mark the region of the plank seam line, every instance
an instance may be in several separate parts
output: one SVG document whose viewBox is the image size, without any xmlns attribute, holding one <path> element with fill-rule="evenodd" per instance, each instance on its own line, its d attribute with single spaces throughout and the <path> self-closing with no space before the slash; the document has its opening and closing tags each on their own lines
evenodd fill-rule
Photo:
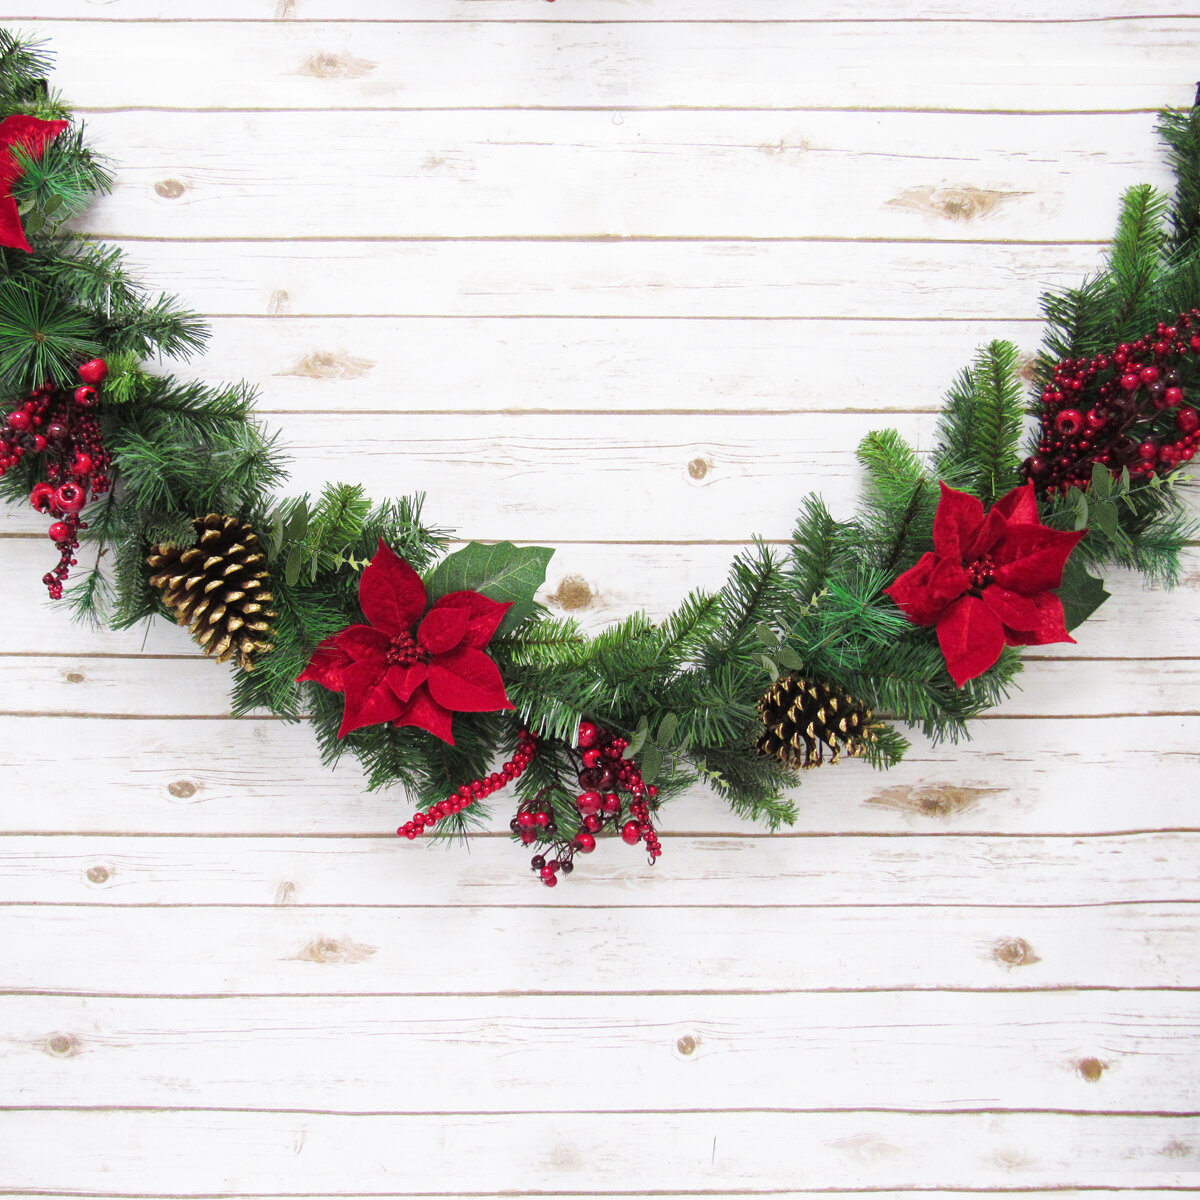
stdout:
<svg viewBox="0 0 1200 1200">
<path fill-rule="evenodd" d="M 1160 993 L 1200 994 L 1200 988 L 1177 985 L 1134 987 L 1119 985 L 1064 985 L 1001 988 L 901 985 L 868 987 L 699 989 L 683 990 L 649 989 L 638 991 L 457 991 L 396 992 L 392 991 L 360 992 L 335 991 L 315 992 L 274 992 L 160 993 L 35 989 L 0 989 L 0 999 L 29 997 L 71 999 L 140 1000 L 196 1002 L 210 1001 L 324 999 L 332 1000 L 425 999 L 432 997 L 456 999 L 497 999 L 508 1000 L 586 998 L 605 999 L 618 997 L 684 999 L 693 998 L 830 995 L 883 995 L 932 994 L 1009 996 L 1069 993 L 1107 993 L 1146 996 Z"/>
<path fill-rule="evenodd" d="M 452 1117 L 622 1116 L 761 1115 L 887 1114 L 906 1115 L 935 1115 L 951 1117 L 1030 1115 L 1037 1116 L 1061 1116 L 1107 1120 L 1115 1118 L 1150 1118 L 1172 1120 L 1195 1120 L 1200 1117 L 1200 1110 L 1099 1110 L 1056 1108 L 1020 1108 L 987 1106 L 949 1109 L 858 1106 L 823 1108 L 755 1107 L 707 1108 L 656 1108 L 621 1110 L 602 1109 L 510 1110 L 342 1110 L 294 1107 L 264 1108 L 225 1106 L 77 1105 L 0 1105 L 0 1114 L 29 1112 L 183 1114 L 195 1113 L 297 1115 L 353 1119 L 391 1117 L 443 1118 Z"/>
<path fill-rule="evenodd" d="M 749 1189 L 742 1187 L 736 1191 L 690 1188 L 686 1190 L 640 1189 L 636 1192 L 622 1191 L 570 1191 L 556 1188 L 552 1193 L 526 1190 L 431 1192 L 399 1192 L 393 1189 L 383 1192 L 305 1192 L 171 1193 L 160 1191 L 149 1193 L 82 1191 L 63 1192 L 38 1189 L 6 1189 L 0 1193 L 0 1200 L 10 1197 L 39 1197 L 45 1200 L 223 1200 L 461 1200 L 557 1200 L 564 1197 L 573 1200 L 640 1200 L 647 1197 L 679 1197 L 683 1200 L 693 1197 L 726 1197 L 732 1200 L 749 1196 L 841 1195 L 908 1194 L 952 1197 L 962 1195 L 1035 1195 L 1086 1192 L 1148 1196 L 1172 1192 L 1195 1193 L 1195 1185 L 1130 1185 L 1066 1184 L 1062 1185 L 929 1188 L 922 1185 L 901 1185 L 883 1186 Z"/>
<path fill-rule="evenodd" d="M 813 904 L 657 905 L 655 911 L 692 909 L 706 911 L 734 908 L 738 911 L 791 911 L 802 909 L 815 911 L 870 910 L 885 909 L 890 912 L 930 909 L 948 911 L 1003 910 L 1007 912 L 1068 912 L 1107 908 L 1152 906 L 1177 907 L 1200 905 L 1200 899 L 1164 897 L 1156 899 L 1099 900 L 1066 905 L 976 903 L 916 902 L 889 904 L 877 902 Z M 174 902 L 155 901 L 133 902 L 46 900 L 2 900 L 0 908 L 45 909 L 144 910 L 179 911 L 185 910 L 280 911 L 322 910 L 395 912 L 415 909 L 427 911 L 427 902 L 376 904 L 349 901 L 276 904 L 269 903 L 192 901 Z M 488 912 L 511 911 L 547 911 L 543 903 L 499 903 L 484 906 L 464 902 L 439 904 L 440 909 L 478 909 L 485 906 Z M 560 904 L 555 904 L 555 910 L 577 910 L 595 913 L 596 903 Z M 644 902 L 630 901 L 626 903 L 610 903 L 607 911 L 639 908 Z"/>
<path fill-rule="evenodd" d="M 1026 17 L 1005 19 L 970 17 L 869 17 L 749 18 L 741 17 L 709 18 L 557 18 L 553 17 L 495 18 L 478 17 L 416 18 L 232 18 L 209 17 L 135 18 L 12 16 L 4 20 L 36 20 L 45 25 L 88 24 L 121 28 L 134 25 L 220 24 L 241 27 L 254 25 L 298 27 L 322 25 L 346 26 L 399 25 L 443 25 L 512 26 L 530 28 L 547 25 L 581 26 L 744 25 L 831 25 L 836 26 L 909 25 L 1052 25 L 1109 24 L 1135 22 L 1182 22 L 1200 19 L 1192 14 L 1149 13 L 1115 14 L 1090 17 Z"/>
<path fill-rule="evenodd" d="M 973 842 L 989 839 L 1003 842 L 1019 840 L 1068 841 L 1091 842 L 1106 839 L 1127 839 L 1200 834 L 1200 827 L 1168 826 L 1085 832 L 976 830 L 800 830 L 730 832 L 717 830 L 686 830 L 670 832 L 672 842 L 681 844 L 693 841 L 725 841 L 774 843 L 785 840 L 808 841 L 836 839 L 842 841 L 893 839 L 957 839 Z M 257 832 L 227 831 L 205 832 L 192 831 L 40 830 L 0 830 L 0 838 L 15 839 L 81 838 L 111 840 L 124 839 L 183 840 L 375 841 L 396 844 L 398 839 L 390 828 L 376 831 Z M 511 832 L 503 830 L 477 830 L 451 835 L 456 843 L 511 840 Z"/>
<path fill-rule="evenodd" d="M 247 714 L 237 717 L 229 713 L 215 714 L 160 714 L 74 711 L 60 710 L 0 710 L 0 718 L 27 719 L 68 718 L 76 720 L 173 721 L 259 721 L 287 724 L 285 720 L 272 714 Z M 987 713 L 976 716 L 974 720 L 979 723 L 997 721 L 1095 721 L 1134 718 L 1191 718 L 1200 716 L 1200 710 L 1155 710 L 1136 712 L 1107 712 L 1090 714 L 1062 713 L 1041 714 L 1033 713 L 1015 713 L 1009 714 Z M 305 721 L 311 718 L 302 715 L 298 720 Z"/>
</svg>

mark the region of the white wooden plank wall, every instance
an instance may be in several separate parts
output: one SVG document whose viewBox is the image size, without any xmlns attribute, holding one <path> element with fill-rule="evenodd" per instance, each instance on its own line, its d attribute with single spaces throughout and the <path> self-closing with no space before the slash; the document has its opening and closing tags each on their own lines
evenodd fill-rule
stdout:
<svg viewBox="0 0 1200 1200">
<path fill-rule="evenodd" d="M 608 844 L 554 893 L 536 886 L 497 819 L 465 852 L 395 842 L 405 798 L 366 793 L 354 768 L 324 773 L 303 727 L 229 718 L 224 679 L 176 629 L 96 635 L 68 624 L 39 598 L 50 549 L 35 514 L 14 508 L 0 518 L 6 634 L 0 654 L 0 1196 L 169 1197 L 759 1195 L 1118 1191 L 1160 1197 L 1200 1182 L 1200 883 L 1195 785 L 1200 727 L 1200 565 L 1171 597 L 1125 579 L 1077 644 L 1036 652 L 1020 691 L 959 748 L 922 745 L 887 778 L 851 763 L 807 777 L 795 830 L 764 837 L 700 793 L 670 807 L 660 865 Z M 53 39 L 63 87 L 120 173 L 88 225 L 213 319 L 212 355 L 186 369 L 205 379 L 250 378 L 294 452 L 296 486 L 359 478 L 377 495 L 427 489 L 432 517 L 468 536 L 557 544 L 545 598 L 597 626 L 640 605 L 661 614 L 690 586 L 717 585 L 733 551 L 755 534 L 783 541 L 801 495 L 817 487 L 843 512 L 855 496 L 854 442 L 883 423 L 926 441 L 943 387 L 981 341 L 1001 335 L 1036 348 L 1038 291 L 1094 268 L 1124 186 L 1168 178 L 1151 133 L 1155 107 L 1190 103 L 1197 78 L 1200 16 L 1173 0 L 930 0 L 556 0 L 5 0 L 0 21 Z"/>
</svg>

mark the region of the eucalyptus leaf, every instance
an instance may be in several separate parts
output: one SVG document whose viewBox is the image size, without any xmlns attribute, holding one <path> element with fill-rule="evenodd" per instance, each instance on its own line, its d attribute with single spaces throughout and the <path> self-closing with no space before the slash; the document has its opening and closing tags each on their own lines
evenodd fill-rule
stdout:
<svg viewBox="0 0 1200 1200">
<path fill-rule="evenodd" d="M 1110 499 L 1092 505 L 1092 519 L 1095 525 L 1101 529 L 1109 538 L 1115 538 L 1118 534 L 1119 527 L 1117 513 L 1115 505 Z"/>
<path fill-rule="evenodd" d="M 780 673 L 777 665 L 773 659 L 769 656 L 765 654 L 761 656 L 761 660 L 772 682 L 778 681 Z"/>
<path fill-rule="evenodd" d="M 294 509 L 285 526 L 285 533 L 288 540 L 299 541 L 303 539 L 307 530 L 309 519 L 309 513 L 306 499 L 301 498 Z"/>
<path fill-rule="evenodd" d="M 784 645 L 779 648 L 777 654 L 779 663 L 791 670 L 796 671 L 803 669 L 803 662 L 798 654 L 791 647 Z"/>
<path fill-rule="evenodd" d="M 760 622 L 756 627 L 756 634 L 762 644 L 770 649 L 775 649 L 778 644 L 778 639 L 772 629 L 764 622 Z"/>
<path fill-rule="evenodd" d="M 510 542 L 487 544 L 473 542 L 444 558 L 425 581 L 428 599 L 431 604 L 442 596 L 458 591 L 477 591 L 500 603 L 510 602 L 512 606 L 499 627 L 499 634 L 511 633 L 533 611 L 535 592 L 544 583 L 547 566 L 554 552 L 546 547 L 518 547 Z"/>
<path fill-rule="evenodd" d="M 62 205 L 64 201 L 62 195 L 52 195 L 43 206 L 43 212 L 48 216 L 54 214 Z"/>
<path fill-rule="evenodd" d="M 1123 491 L 1128 491 L 1131 485 L 1131 477 L 1128 465 L 1122 467 L 1121 476 L 1121 487 Z"/>
<path fill-rule="evenodd" d="M 676 714 L 668 713 L 663 719 L 659 727 L 656 740 L 661 746 L 670 746 L 677 730 L 678 722 Z"/>
<path fill-rule="evenodd" d="M 622 754 L 623 759 L 631 759 L 640 751 L 648 736 L 648 723 L 645 717 L 643 716 L 636 731 Z"/>
<path fill-rule="evenodd" d="M 285 568 L 285 580 L 289 586 L 295 586 L 298 582 L 301 569 L 303 565 L 303 553 L 300 545 L 293 545 L 288 552 Z"/>
<path fill-rule="evenodd" d="M 653 744 L 648 744 L 643 751 L 640 764 L 642 777 L 647 784 L 653 783 L 660 773 L 663 765 L 663 756 L 657 747 Z"/>
<path fill-rule="evenodd" d="M 1113 488 L 1113 482 L 1111 473 L 1108 468 L 1099 463 L 1093 465 L 1091 484 L 1094 494 L 1101 499 L 1107 499 L 1111 496 Z"/>
<path fill-rule="evenodd" d="M 39 212 L 34 211 L 25 219 L 25 232 L 29 234 L 40 232 L 46 223 L 44 216 Z"/>
</svg>

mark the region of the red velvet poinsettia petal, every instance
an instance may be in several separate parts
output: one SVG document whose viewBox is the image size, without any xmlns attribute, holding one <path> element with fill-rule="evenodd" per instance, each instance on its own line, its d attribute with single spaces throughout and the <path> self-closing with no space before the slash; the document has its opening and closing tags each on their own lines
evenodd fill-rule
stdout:
<svg viewBox="0 0 1200 1200">
<path fill-rule="evenodd" d="M 1000 656 L 1006 641 L 1002 622 L 976 596 L 964 596 L 949 606 L 937 624 L 937 635 L 949 672 L 958 687 L 990 668 Z"/>
<path fill-rule="evenodd" d="M 984 507 L 979 499 L 965 492 L 950 488 L 944 483 L 940 483 L 941 499 L 935 514 L 933 533 L 935 552 L 940 556 L 962 562 L 964 555 L 964 548 L 972 542 L 984 520 Z"/>
<path fill-rule="evenodd" d="M 351 664 L 342 671 L 345 696 L 345 707 L 338 738 L 342 737 L 356 729 L 393 720 L 404 710 L 404 703 L 397 697 L 387 681 L 387 667 L 381 662 L 365 661 Z"/>
<path fill-rule="evenodd" d="M 967 573 L 958 561 L 940 557 L 933 553 L 926 553 L 913 567 L 899 576 L 885 591 L 911 621 L 920 625 L 931 625 L 936 621 L 946 606 L 966 591 L 970 582 Z"/>
<path fill-rule="evenodd" d="M 507 697 L 499 669 L 493 660 L 481 651 L 470 647 L 461 646 L 447 654 L 438 656 L 430 663 L 428 686 L 433 699 L 452 712 L 487 712 L 514 708 Z"/>
<path fill-rule="evenodd" d="M 424 663 L 416 663 L 409 667 L 392 666 L 387 673 L 388 683 L 399 699 L 405 702 L 409 701 L 414 691 L 428 678 L 428 665 Z"/>
<path fill-rule="evenodd" d="M 6 192 L 23 173 L 12 147 L 20 146 L 31 158 L 41 159 L 47 144 L 70 126 L 66 120 L 45 120 L 22 114 L 14 114 L 0 122 L 0 145 L 4 148 L 0 155 L 0 184 Z"/>
<path fill-rule="evenodd" d="M 1012 630 L 1030 631 L 1038 627 L 1040 619 L 1036 597 L 1026 597 L 994 584 L 982 589 L 980 597 L 983 602 L 1001 621 L 1003 625 Z"/>
<path fill-rule="evenodd" d="M 1075 643 L 1066 628 L 1063 607 L 1060 598 L 1053 592 L 1047 591 L 1030 598 L 1037 608 L 1038 619 L 1036 626 L 1030 630 L 1006 629 L 1006 639 L 1010 645 L 1040 645 L 1065 642 Z"/>
<path fill-rule="evenodd" d="M 992 510 L 1003 515 L 1010 524 L 1036 524 L 1040 523 L 1033 483 L 1031 481 L 1023 485 L 1016 487 L 995 503 Z"/>
<path fill-rule="evenodd" d="M 1055 530 L 1039 525 L 1010 525 L 1003 541 L 996 549 L 994 579 L 1001 586 L 1028 596 L 1060 586 L 1063 569 L 1072 550 L 1085 535 L 1086 531 L 1067 532 Z"/>
<path fill-rule="evenodd" d="M 337 645 L 355 661 L 377 660 L 382 662 L 391 646 L 391 638 L 385 633 L 371 626 L 358 624 L 349 627 L 336 636 Z"/>
<path fill-rule="evenodd" d="M 454 745 L 452 730 L 452 714 L 432 699 L 427 688 L 421 686 L 413 695 L 400 716 L 395 719 L 394 724 L 398 726 L 414 726 L 422 728 L 449 744 Z"/>
<path fill-rule="evenodd" d="M 411 566 L 392 551 L 381 538 L 378 551 L 363 572 L 359 586 L 359 601 L 364 614 L 373 626 L 393 636 L 411 630 L 425 609 L 426 601 L 426 589 L 420 578 Z"/>
<path fill-rule="evenodd" d="M 994 553 L 997 546 L 1002 542 L 1008 527 L 1008 520 L 993 507 L 980 525 L 972 539 L 963 545 L 963 561 L 969 563 Z"/>
<path fill-rule="evenodd" d="M 447 653 L 462 643 L 467 630 L 469 614 L 465 608 L 445 604 L 440 599 L 423 618 L 417 632 L 417 642 L 420 647 L 434 655 Z"/>
<path fill-rule="evenodd" d="M 473 591 L 460 591 L 447 594 L 438 601 L 435 607 L 452 606 L 466 609 L 468 613 L 468 624 L 466 633 L 462 641 L 463 645 L 481 649 L 487 644 L 511 607 L 513 602 L 498 602 L 480 593 Z"/>
<path fill-rule="evenodd" d="M 10 196 L 2 196 L 0 200 L 0 246 L 31 252 L 31 247 L 24 233 L 16 201 Z"/>
<path fill-rule="evenodd" d="M 297 678 L 297 682 L 310 681 L 316 682 L 333 691 L 344 691 L 342 676 L 343 669 L 352 664 L 353 659 L 337 645 L 338 634 L 319 642 L 305 670 Z"/>
</svg>

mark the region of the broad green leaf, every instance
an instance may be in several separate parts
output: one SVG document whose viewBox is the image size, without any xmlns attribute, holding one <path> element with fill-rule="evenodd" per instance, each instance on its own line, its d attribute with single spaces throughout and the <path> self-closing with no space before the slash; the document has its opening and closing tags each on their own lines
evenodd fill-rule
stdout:
<svg viewBox="0 0 1200 1200">
<path fill-rule="evenodd" d="M 1111 538 L 1115 538 L 1118 533 L 1118 520 L 1115 505 L 1111 500 L 1105 500 L 1092 505 L 1091 512 L 1092 519 L 1095 525 Z"/>
<path fill-rule="evenodd" d="M 1131 477 L 1129 468 L 1127 465 L 1122 468 L 1121 475 L 1121 486 L 1123 491 L 1128 491 L 1131 485 Z"/>
<path fill-rule="evenodd" d="M 285 580 L 289 586 L 296 586 L 303 563 L 303 553 L 300 545 L 293 545 L 288 552 L 285 568 Z"/>
<path fill-rule="evenodd" d="M 35 211 L 26 218 L 25 225 L 25 232 L 29 234 L 40 232 L 46 223 L 45 219 L 41 213 Z"/>
<path fill-rule="evenodd" d="M 760 622 L 756 627 L 756 634 L 762 644 L 770 649 L 775 649 L 778 644 L 778 640 L 774 632 L 765 622 Z"/>
<path fill-rule="evenodd" d="M 779 662 L 790 670 L 794 671 L 803 669 L 803 662 L 797 653 L 791 647 L 784 645 L 779 648 L 777 655 Z"/>
<path fill-rule="evenodd" d="M 778 681 L 780 674 L 778 667 L 773 659 L 769 656 L 765 654 L 761 656 L 761 660 L 772 682 Z"/>
<path fill-rule="evenodd" d="M 629 744 L 622 753 L 623 759 L 631 759 L 640 751 L 648 736 L 648 720 L 643 716 Z"/>
<path fill-rule="evenodd" d="M 644 750 L 640 762 L 642 776 L 647 784 L 653 783 L 661 771 L 663 762 L 662 754 L 654 744 L 648 744 Z"/>
<path fill-rule="evenodd" d="M 286 537 L 292 541 L 302 541 L 308 528 L 309 514 L 306 498 L 301 498 L 298 502 L 287 522 L 285 529 Z"/>
<path fill-rule="evenodd" d="M 553 554 L 553 549 L 542 547 L 518 547 L 509 541 L 493 544 L 472 543 L 442 560 L 425 582 L 429 602 L 455 591 L 477 591 L 498 602 L 513 603 L 497 631 L 501 634 L 511 633 L 533 610 L 535 593 L 545 580 L 546 569 Z"/>
<path fill-rule="evenodd" d="M 1097 610 L 1109 596 L 1101 580 L 1090 575 L 1080 561 L 1078 555 L 1072 555 L 1067 561 L 1058 595 L 1063 605 L 1066 628 L 1072 631 Z"/>
<path fill-rule="evenodd" d="M 668 713 L 663 719 L 659 727 L 656 741 L 663 746 L 670 746 L 677 729 L 678 721 L 675 713 Z"/>
<path fill-rule="evenodd" d="M 57 211 L 63 203 L 63 197 L 60 195 L 52 195 L 46 202 L 43 207 L 43 212 L 47 215 L 51 215 Z"/>
<path fill-rule="evenodd" d="M 1095 495 L 1102 499 L 1107 499 L 1111 496 L 1113 484 L 1112 476 L 1108 468 L 1096 462 L 1093 467 L 1091 481 L 1091 485 Z"/>
</svg>

